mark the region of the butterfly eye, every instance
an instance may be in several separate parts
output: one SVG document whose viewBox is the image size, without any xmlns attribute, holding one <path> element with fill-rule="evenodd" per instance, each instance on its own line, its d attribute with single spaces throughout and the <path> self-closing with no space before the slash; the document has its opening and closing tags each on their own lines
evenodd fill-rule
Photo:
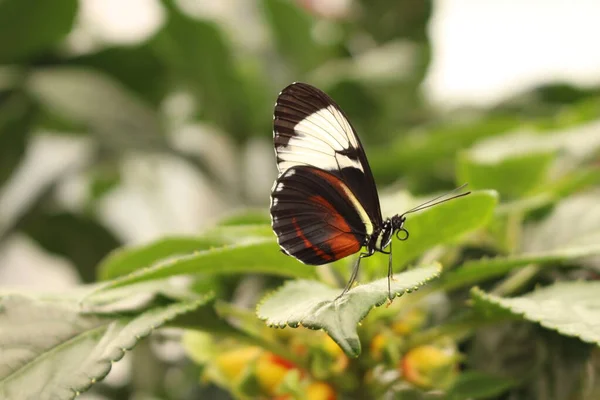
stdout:
<svg viewBox="0 0 600 400">
<path fill-rule="evenodd" d="M 396 236 L 398 240 L 404 241 L 408 239 L 409 235 L 408 231 L 404 228 L 402 228 L 396 231 Z"/>
</svg>

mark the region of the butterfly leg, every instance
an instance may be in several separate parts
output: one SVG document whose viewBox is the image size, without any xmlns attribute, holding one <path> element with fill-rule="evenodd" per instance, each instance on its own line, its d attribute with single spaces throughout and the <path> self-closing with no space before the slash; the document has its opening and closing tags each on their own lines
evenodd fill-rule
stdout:
<svg viewBox="0 0 600 400">
<path fill-rule="evenodd" d="M 389 255 L 388 264 L 388 276 L 387 274 L 388 280 L 388 306 L 391 304 L 392 300 L 391 285 L 391 281 L 395 281 L 395 279 L 393 275 L 392 262 L 393 261 L 392 256 L 392 242 L 390 242 L 389 247 L 389 251 L 380 250 L 380 252 Z"/>
<path fill-rule="evenodd" d="M 346 286 L 342 292 L 339 296 L 337 296 L 335 300 L 337 300 L 347 293 L 352 286 L 353 284 L 356 280 L 358 273 L 361 259 L 364 258 L 371 256 L 374 253 L 372 252 L 368 253 L 361 253 L 357 259 L 353 267 L 353 269 L 349 280 Z"/>
<path fill-rule="evenodd" d="M 391 304 L 392 300 L 391 285 L 391 281 L 394 280 L 393 274 L 392 263 L 392 243 L 391 241 L 389 245 L 390 249 L 389 251 L 388 270 L 388 305 Z"/>
</svg>

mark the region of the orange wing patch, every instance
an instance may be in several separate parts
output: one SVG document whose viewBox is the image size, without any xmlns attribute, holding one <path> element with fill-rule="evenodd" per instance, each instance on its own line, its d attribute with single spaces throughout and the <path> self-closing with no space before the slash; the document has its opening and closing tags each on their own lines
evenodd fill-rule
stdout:
<svg viewBox="0 0 600 400">
<path fill-rule="evenodd" d="M 329 212 L 328 221 L 331 226 L 335 226 L 337 231 L 331 230 L 331 235 L 327 238 L 325 243 L 330 247 L 335 259 L 339 259 L 355 253 L 360 249 L 361 245 L 357 240 L 350 227 L 344 218 L 326 199 L 321 196 L 311 196 L 309 200 L 327 208 Z"/>
<path fill-rule="evenodd" d="M 297 222 L 297 218 L 293 216 L 292 221 L 296 231 L 296 235 L 302 240 L 306 248 L 311 248 L 315 252 L 317 256 L 323 259 L 328 261 L 332 261 L 333 257 L 322 250 L 313 244 L 304 234 Z"/>
<path fill-rule="evenodd" d="M 309 167 L 295 167 L 285 172 L 277 181 L 272 193 L 271 212 L 273 228 L 278 238 L 278 242 L 283 252 L 309 265 L 319 265 L 335 261 L 358 252 L 368 236 L 365 223 L 360 215 L 363 210 L 356 210 L 354 199 L 348 198 L 348 189 L 342 180 L 324 171 Z"/>
</svg>

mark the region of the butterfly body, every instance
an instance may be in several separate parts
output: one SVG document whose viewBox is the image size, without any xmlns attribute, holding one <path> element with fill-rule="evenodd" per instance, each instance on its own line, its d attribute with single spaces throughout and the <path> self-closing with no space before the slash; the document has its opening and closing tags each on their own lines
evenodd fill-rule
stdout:
<svg viewBox="0 0 600 400">
<path fill-rule="evenodd" d="M 314 265 L 326 264 L 359 252 L 363 248 L 352 271 L 352 275 L 343 293 L 347 291 L 355 280 L 361 258 L 372 256 L 376 251 L 389 254 L 388 277 L 392 275 L 391 256 L 392 237 L 395 233 L 400 240 L 408 239 L 408 233 L 404 227 L 406 213 L 383 220 L 376 186 L 362 145 L 354 129 L 341 109 L 329 96 L 313 86 L 303 83 L 293 83 L 282 90 L 275 105 L 274 120 L 274 145 L 279 173 L 272 190 L 270 211 L 273 228 L 282 251 L 304 263 Z"/>
</svg>

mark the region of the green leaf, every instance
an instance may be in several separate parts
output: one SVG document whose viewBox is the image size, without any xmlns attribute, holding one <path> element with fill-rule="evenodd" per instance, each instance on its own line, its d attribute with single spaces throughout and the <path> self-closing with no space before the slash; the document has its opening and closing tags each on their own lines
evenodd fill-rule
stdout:
<svg viewBox="0 0 600 400">
<path fill-rule="evenodd" d="M 201 295 L 184 287 L 163 280 L 138 283 L 103 291 L 99 291 L 101 284 L 90 284 L 77 286 L 66 291 L 26 289 L 18 288 L 7 288 L 0 291 L 0 297 L 19 296 L 42 302 L 63 305 L 71 307 L 79 307 L 80 311 L 105 316 L 120 316 L 124 313 L 140 313 L 158 305 L 165 305 L 165 303 L 195 301 L 205 297 L 210 298 L 209 294 Z"/>
<path fill-rule="evenodd" d="M 0 186 L 10 177 L 21 160 L 26 148 L 28 138 L 34 122 L 35 111 L 30 103 L 22 94 L 16 93 L 12 93 L 4 97 L 0 97 Z"/>
<path fill-rule="evenodd" d="M 476 158 L 469 153 L 461 153 L 458 159 L 457 170 L 457 180 L 469 183 L 474 189 L 492 188 L 498 191 L 503 197 L 512 198 L 517 198 L 532 191 L 546 181 L 550 167 L 555 157 L 554 152 L 538 152 L 530 154 L 519 155 L 493 162 Z"/>
<path fill-rule="evenodd" d="M 402 385 L 398 388 L 393 388 L 392 391 L 394 395 L 393 399 L 398 400 L 442 400 L 446 399 L 444 393 L 439 391 L 434 390 L 426 392 L 420 389 L 407 385 Z"/>
<path fill-rule="evenodd" d="M 563 175 L 558 179 L 556 179 L 546 185 L 540 192 L 541 196 L 546 193 L 551 194 L 556 198 L 563 198 L 589 188 L 598 187 L 600 184 L 600 166 L 596 165 L 590 166 L 582 166 L 571 172 Z"/>
<path fill-rule="evenodd" d="M 301 278 L 314 278 L 316 274 L 315 267 L 302 264 L 292 257 L 282 254 L 274 239 L 262 239 L 258 238 L 248 243 L 229 245 L 182 256 L 175 256 L 144 269 L 135 272 L 111 282 L 103 288 L 108 289 L 138 282 L 160 279 L 177 275 L 201 273 L 206 274 L 225 274 L 258 273 Z"/>
<path fill-rule="evenodd" d="M 201 238 L 187 237 L 172 237 L 160 240 L 144 246 L 133 248 L 121 248 L 109 254 L 99 265 L 97 269 L 99 280 L 108 280 L 129 274 L 139 269 L 149 267 L 158 261 L 179 255 L 192 253 L 196 251 L 200 251 L 223 245 L 222 240 L 200 237 Z"/>
<path fill-rule="evenodd" d="M 401 38 L 412 43 L 419 43 L 428 42 L 427 27 L 434 8 L 432 4 L 428 2 L 412 1 L 390 3 L 385 1 L 358 0 L 355 5 L 361 10 L 361 17 L 355 21 L 360 27 L 359 31 L 367 32 L 377 44 L 384 43 L 397 38 Z"/>
<path fill-rule="evenodd" d="M 267 325 L 281 328 L 288 326 L 295 328 L 301 325 L 311 329 L 324 329 L 349 357 L 357 357 L 361 352 L 361 345 L 357 332 L 357 325 L 369 312 L 372 308 L 382 305 L 388 298 L 388 282 L 385 278 L 373 282 L 355 287 L 338 300 L 334 300 L 340 293 L 342 289 L 329 287 L 319 282 L 303 280 L 288 282 L 275 292 L 265 298 L 257 308 L 257 316 L 266 321 Z M 393 296 L 399 296 L 415 290 L 439 274 L 441 267 L 437 265 L 417 268 L 397 274 L 391 286 Z"/>
<path fill-rule="evenodd" d="M 491 279 L 500 277 L 515 269 L 532 264 L 543 266 L 553 266 L 559 264 L 569 264 L 575 261 L 579 264 L 595 266 L 599 265 L 600 255 L 600 198 L 595 190 L 570 197 L 560 202 L 545 219 L 527 224 L 523 232 L 522 249 L 523 253 L 505 257 L 485 258 L 475 261 L 470 261 L 455 270 L 445 273 L 436 287 L 448 290 L 471 285 Z"/>
<path fill-rule="evenodd" d="M 558 203 L 546 218 L 538 222 L 529 223 L 524 227 L 523 238 L 523 247 L 525 251 L 538 252 L 575 246 L 589 245 L 593 246 L 599 243 L 600 233 L 600 191 L 594 190 L 572 196 Z"/>
<path fill-rule="evenodd" d="M 39 2 L 35 0 L 1 0 L 0 5 L 0 64 L 19 60 L 33 55 L 55 45 L 70 32 L 78 9 L 78 0 L 54 0 L 50 2 Z"/>
<path fill-rule="evenodd" d="M 597 134 L 600 125 L 597 120 L 585 124 L 581 124 L 564 129 L 545 132 L 524 132 L 520 131 L 484 140 L 478 143 L 469 150 L 470 156 L 481 162 L 497 163 L 516 157 L 528 154 L 545 153 L 557 153 L 557 157 L 561 159 L 561 169 L 567 171 L 587 160 L 592 160 L 596 152 L 600 147 L 600 139 Z"/>
<path fill-rule="evenodd" d="M 514 380 L 481 372 L 472 371 L 460 374 L 456 381 L 446 394 L 446 399 L 451 400 L 478 399 L 486 399 L 500 395 L 517 384 Z"/>
<path fill-rule="evenodd" d="M 324 58 L 324 49 L 315 42 L 312 32 L 312 28 L 313 22 L 309 14 L 302 10 L 293 2 L 281 0 L 263 0 L 263 5 L 266 17 L 280 53 L 287 57 L 288 63 L 296 73 L 305 73 L 320 65 Z"/>
<path fill-rule="evenodd" d="M 512 270 L 531 264 L 544 265 L 550 266 L 562 263 L 568 263 L 575 260 L 596 255 L 600 255 L 600 243 L 586 245 L 576 246 L 551 251 L 527 253 L 519 255 L 505 257 L 485 258 L 475 261 L 471 261 L 467 262 L 455 270 L 443 274 L 441 279 L 436 286 L 439 289 L 451 290 L 457 288 L 476 284 L 491 279 L 503 276 Z"/>
<path fill-rule="evenodd" d="M 116 250 L 108 255 L 98 266 L 98 279 L 103 280 L 108 280 L 129 274 L 139 269 L 148 267 L 157 262 L 169 258 L 188 254 L 230 244 L 247 241 L 251 241 L 257 238 L 272 238 L 273 234 L 269 225 L 251 225 L 239 226 L 238 225 L 214 228 L 205 235 L 200 237 L 175 237 L 165 238 L 149 244 L 137 247 L 127 247 Z"/>
<path fill-rule="evenodd" d="M 159 119 L 152 109 L 112 78 L 94 70 L 80 67 L 56 67 L 36 70 L 30 74 L 27 84 L 28 89 L 33 96 L 50 111 L 67 120 L 83 126 L 95 132 L 105 145 L 117 150 L 132 148 L 137 149 L 162 149 L 166 147 Z"/>
<path fill-rule="evenodd" d="M 214 297 L 212 299 L 195 310 L 181 315 L 168 322 L 165 326 L 186 329 L 192 329 L 196 331 L 202 331 L 216 336 L 222 338 L 226 336 L 235 338 L 238 340 L 248 340 L 246 332 L 228 323 L 226 319 L 221 316 L 216 310 Z"/>
<path fill-rule="evenodd" d="M 270 224 L 270 218 L 268 214 L 263 210 L 247 210 L 243 212 L 231 215 L 219 221 L 219 226 L 230 226 L 247 225 Z"/>
<path fill-rule="evenodd" d="M 195 19 L 182 13 L 172 0 L 163 0 L 168 12 L 167 21 L 160 32 L 156 35 L 151 44 L 164 61 L 175 73 L 174 77 L 183 78 L 183 84 L 188 86 L 196 96 L 201 107 L 200 111 L 208 119 L 239 139 L 248 136 L 249 121 L 247 100 L 241 90 L 241 78 L 234 61 L 234 57 L 230 44 L 217 24 L 211 21 Z"/>
<path fill-rule="evenodd" d="M 478 191 L 464 197 L 444 203 L 417 213 L 408 215 L 405 226 L 410 234 L 408 241 L 394 243 L 393 260 L 395 266 L 405 265 L 426 250 L 436 245 L 452 242 L 461 236 L 476 229 L 486 225 L 493 214 L 497 201 L 497 194 L 493 191 Z"/>
<path fill-rule="evenodd" d="M 597 121 L 560 131 L 540 133 L 528 132 L 518 132 L 488 139 L 478 143 L 459 157 L 458 170 L 458 176 L 473 183 L 474 187 L 494 188 L 507 197 L 516 198 L 528 193 L 546 183 L 550 166 L 554 160 L 559 160 L 560 169 L 555 169 L 553 178 L 578 169 L 586 161 L 593 158 L 600 146 L 600 140 L 597 134 L 599 127 Z"/>
<path fill-rule="evenodd" d="M 85 215 L 66 212 L 51 212 L 37 207 L 30 211 L 19 224 L 20 230 L 30 236 L 47 251 L 63 256 L 72 261 L 84 282 L 93 282 L 95 275 L 95 267 L 105 254 L 117 247 L 120 243 L 109 230 L 98 222 Z"/>
<path fill-rule="evenodd" d="M 153 105 L 159 105 L 169 89 L 169 82 L 166 75 L 166 67 L 162 61 L 148 44 L 134 46 L 106 48 L 91 54 L 87 54 L 68 60 L 71 65 L 94 68 L 109 75 Z"/>
<path fill-rule="evenodd" d="M 0 397 L 6 399 L 73 399 L 109 373 L 113 363 L 120 360 L 126 352 L 135 346 L 140 339 L 148 335 L 156 328 L 179 315 L 192 311 L 202 305 L 204 300 L 188 303 L 179 303 L 164 307 L 152 309 L 132 318 L 123 317 L 114 319 L 83 314 L 77 306 L 42 302 L 19 296 L 10 296 L 0 299 L 0 324 L 3 328 L 0 332 L 0 347 L 4 356 L 0 367 Z"/>
<path fill-rule="evenodd" d="M 548 329 L 556 331 L 565 336 L 576 337 L 585 342 L 600 344 L 600 326 L 597 322 L 600 318 L 600 282 L 561 282 L 548 287 L 542 288 L 521 297 L 511 298 L 504 298 L 486 293 L 479 289 L 475 288 L 471 292 L 473 297 L 479 301 L 486 303 L 493 308 L 498 307 L 524 319 L 539 324 Z"/>
<path fill-rule="evenodd" d="M 385 146 L 375 148 L 368 150 L 369 162 L 378 183 L 393 182 L 397 180 L 400 173 L 410 178 L 413 185 L 419 185 L 418 190 L 431 190 L 431 187 L 421 187 L 432 178 L 443 179 L 449 182 L 454 180 L 454 171 L 455 159 L 460 150 L 467 148 L 482 138 L 490 136 L 496 136 L 519 126 L 523 122 L 518 118 L 510 118 L 504 117 L 491 117 L 473 122 L 438 126 L 432 127 L 425 131 L 418 129 L 408 134 L 396 135 L 397 139 L 387 142 Z"/>
</svg>

